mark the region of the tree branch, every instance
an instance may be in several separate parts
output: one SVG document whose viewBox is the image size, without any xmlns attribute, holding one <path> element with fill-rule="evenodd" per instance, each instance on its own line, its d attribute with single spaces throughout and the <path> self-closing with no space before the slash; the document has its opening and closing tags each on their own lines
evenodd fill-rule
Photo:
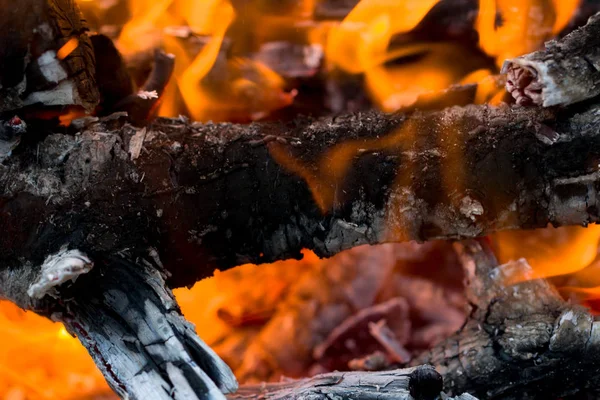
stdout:
<svg viewBox="0 0 600 400">
<path fill-rule="evenodd" d="M 558 112 L 517 107 L 470 106 L 434 112 L 416 112 L 408 115 L 373 112 L 319 120 L 303 119 L 287 125 L 266 123 L 247 125 L 189 123 L 183 120 L 159 119 L 145 129 L 133 128 L 115 116 L 85 128 L 79 136 L 53 134 L 34 146 L 25 146 L 0 166 L 0 220 L 6 232 L 0 238 L 0 259 L 3 265 L 17 267 L 27 261 L 36 266 L 67 243 L 93 257 L 95 252 L 115 254 L 124 249 L 145 250 L 148 244 L 156 247 L 175 285 L 186 285 L 211 274 L 215 268 L 225 269 L 248 262 L 259 263 L 300 256 L 301 248 L 314 249 L 318 255 L 327 257 L 359 244 L 481 236 L 496 230 L 598 222 L 598 160 L 600 156 L 600 117 L 597 106 Z"/>
</svg>

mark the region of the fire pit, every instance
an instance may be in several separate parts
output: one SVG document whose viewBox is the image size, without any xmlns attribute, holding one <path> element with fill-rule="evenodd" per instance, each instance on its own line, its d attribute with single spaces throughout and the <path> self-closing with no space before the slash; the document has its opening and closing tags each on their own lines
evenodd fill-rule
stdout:
<svg viewBox="0 0 600 400">
<path fill-rule="evenodd" d="M 562 399 L 597 398 L 600 388 L 599 280 L 600 158 L 600 2 L 588 0 L 277 1 L 273 0 L 27 0 L 4 5 L 0 26 L 6 37 L 0 48 L 0 261 L 0 340 L 0 393 L 4 399 L 103 399 L 107 398 L 196 399 Z"/>
</svg>

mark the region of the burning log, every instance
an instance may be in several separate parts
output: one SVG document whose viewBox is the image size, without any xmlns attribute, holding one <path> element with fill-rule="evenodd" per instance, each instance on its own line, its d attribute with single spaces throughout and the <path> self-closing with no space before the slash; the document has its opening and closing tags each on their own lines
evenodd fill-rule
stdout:
<svg viewBox="0 0 600 400">
<path fill-rule="evenodd" d="M 93 50 L 87 34 L 87 26 L 74 0 L 26 0 L 17 4 L 7 1 L 2 2 L 3 13 L 0 17 L 0 28 L 3 33 L 3 44 L 0 48 L 0 112 L 4 112 L 40 104 L 47 106 L 80 106 L 90 112 L 98 103 L 98 92 L 95 80 L 95 62 Z"/>
<path fill-rule="evenodd" d="M 301 119 L 292 124 L 190 124 L 183 120 L 160 119 L 145 128 L 135 128 L 111 118 L 87 127 L 79 136 L 53 134 L 34 147 L 23 148 L 0 167 L 2 208 L 1 221 L 8 233 L 0 238 L 0 255 L 6 266 L 22 267 L 24 259 L 37 266 L 66 244 L 92 255 L 155 246 L 172 276 L 172 285 L 188 285 L 211 274 L 215 268 L 226 269 L 246 262 L 260 263 L 300 256 L 300 250 L 308 247 L 324 258 L 356 245 L 398 241 L 481 236 L 496 230 L 598 222 L 597 169 L 600 148 L 598 107 L 557 111 L 509 107 L 471 106 L 405 115 L 373 112 L 319 120 Z"/>
<path fill-rule="evenodd" d="M 585 100 L 600 95 L 600 56 L 598 49 L 600 42 L 600 13 L 589 19 L 588 25 L 574 31 L 559 41 L 548 42 L 545 49 L 520 57 L 506 61 L 503 70 L 508 73 L 507 90 L 512 93 L 518 104 L 527 105 L 542 105 L 546 107 L 558 105 L 567 105 Z"/>
<path fill-rule="evenodd" d="M 457 252 L 461 255 L 467 276 L 467 295 L 473 307 L 471 316 L 460 331 L 413 361 L 415 365 L 422 363 L 432 363 L 444 377 L 444 389 L 451 393 L 460 393 L 464 391 L 490 399 L 514 399 L 557 398 L 588 392 L 596 398 L 599 386 L 598 378 L 598 351 L 600 343 L 599 325 L 589 311 L 565 302 L 546 280 L 534 280 L 514 284 L 515 280 L 532 272 L 525 259 L 499 266 L 488 248 L 479 242 L 456 243 Z"/>
</svg>

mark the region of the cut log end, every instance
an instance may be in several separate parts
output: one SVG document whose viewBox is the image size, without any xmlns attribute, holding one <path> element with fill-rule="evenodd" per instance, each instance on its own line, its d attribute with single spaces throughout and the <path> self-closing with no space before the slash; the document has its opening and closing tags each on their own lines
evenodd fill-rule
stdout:
<svg viewBox="0 0 600 400">
<path fill-rule="evenodd" d="M 600 13 L 591 17 L 586 25 L 574 31 L 558 41 L 547 42 L 545 49 L 506 61 L 501 72 L 508 74 L 506 87 L 518 104 L 526 106 L 565 106 L 583 101 L 600 95 L 600 54 L 597 50 L 600 44 Z"/>
</svg>

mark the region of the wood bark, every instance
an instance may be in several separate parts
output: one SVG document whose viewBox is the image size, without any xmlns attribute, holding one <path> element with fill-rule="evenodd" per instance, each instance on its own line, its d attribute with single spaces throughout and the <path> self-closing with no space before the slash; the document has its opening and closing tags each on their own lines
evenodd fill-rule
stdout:
<svg viewBox="0 0 600 400">
<path fill-rule="evenodd" d="M 308 247 L 324 258 L 356 245 L 398 241 L 481 236 L 496 230 L 598 222 L 598 160 L 600 156 L 600 116 L 595 106 L 558 112 L 536 108 L 474 106 L 408 114 L 363 113 L 319 120 L 301 119 L 289 124 L 191 124 L 183 119 L 160 119 L 142 129 L 125 124 L 117 115 L 86 127 L 80 135 L 53 134 L 37 144 L 24 145 L 0 167 L 0 219 L 6 233 L 0 237 L 0 259 L 6 268 L 22 268 L 25 262 L 37 265 L 66 244 L 93 257 L 94 253 L 117 253 L 125 248 L 141 251 L 154 245 L 171 274 L 172 285 L 188 285 L 211 274 L 215 268 L 225 269 L 248 262 L 259 263 L 301 256 L 300 250 Z"/>
<path fill-rule="evenodd" d="M 519 104 L 527 105 L 534 104 L 546 107 L 560 105 L 564 106 L 589 99 L 600 94 L 600 14 L 595 14 L 585 26 L 574 31 L 560 40 L 546 43 L 545 49 L 513 59 L 506 61 L 502 70 L 508 74 L 507 88 Z"/>
<path fill-rule="evenodd" d="M 166 286 L 164 272 L 160 261 L 150 248 L 147 258 L 134 261 L 124 254 L 95 259 L 93 272 L 80 276 L 76 284 L 61 287 L 60 298 L 73 299 L 55 304 L 52 308 L 52 319 L 62 321 L 68 330 L 79 338 L 114 391 L 122 398 L 162 400 L 175 399 L 201 399 L 211 400 L 224 399 L 222 392 L 228 393 L 237 389 L 237 382 L 230 369 L 196 334 L 194 326 L 184 319 L 172 293 Z"/>
<path fill-rule="evenodd" d="M 456 244 L 456 248 L 462 259 L 467 277 L 467 294 L 472 306 L 471 315 L 461 330 L 437 346 L 413 360 L 413 364 L 432 363 L 444 377 L 444 389 L 451 393 L 467 392 L 488 399 L 555 399 L 577 394 L 583 399 L 586 394 L 596 399 L 600 390 L 599 374 L 600 326 L 588 310 L 564 301 L 553 287 L 545 280 L 536 280 L 514 283 L 516 278 L 525 276 L 533 271 L 524 259 L 498 266 L 490 250 L 481 242 L 470 241 Z"/>
<path fill-rule="evenodd" d="M 420 366 L 420 367 L 378 372 L 338 372 L 318 375 L 311 378 L 299 380 L 291 380 L 287 382 L 244 386 L 236 393 L 228 396 L 229 400 L 244 399 L 250 400 L 267 399 L 289 400 L 298 399 L 325 400 L 335 398 L 347 399 L 358 398 L 366 400 L 413 400 L 433 400 L 439 398 L 442 387 L 442 378 L 431 366 Z M 477 400 L 466 393 L 457 397 L 447 398 L 449 400 Z"/>
<path fill-rule="evenodd" d="M 3 35 L 3 43 L 0 47 L 0 112 L 6 112 L 40 104 L 47 106 L 62 106 L 71 105 L 80 106 L 91 112 L 97 104 L 99 95 L 95 80 L 95 62 L 93 49 L 87 34 L 87 26 L 74 0 L 25 0 L 17 3 L 7 0 L 3 0 L 0 4 L 3 10 L 0 16 L 0 30 Z M 74 47 L 63 55 L 58 51 L 70 41 Z"/>
</svg>

